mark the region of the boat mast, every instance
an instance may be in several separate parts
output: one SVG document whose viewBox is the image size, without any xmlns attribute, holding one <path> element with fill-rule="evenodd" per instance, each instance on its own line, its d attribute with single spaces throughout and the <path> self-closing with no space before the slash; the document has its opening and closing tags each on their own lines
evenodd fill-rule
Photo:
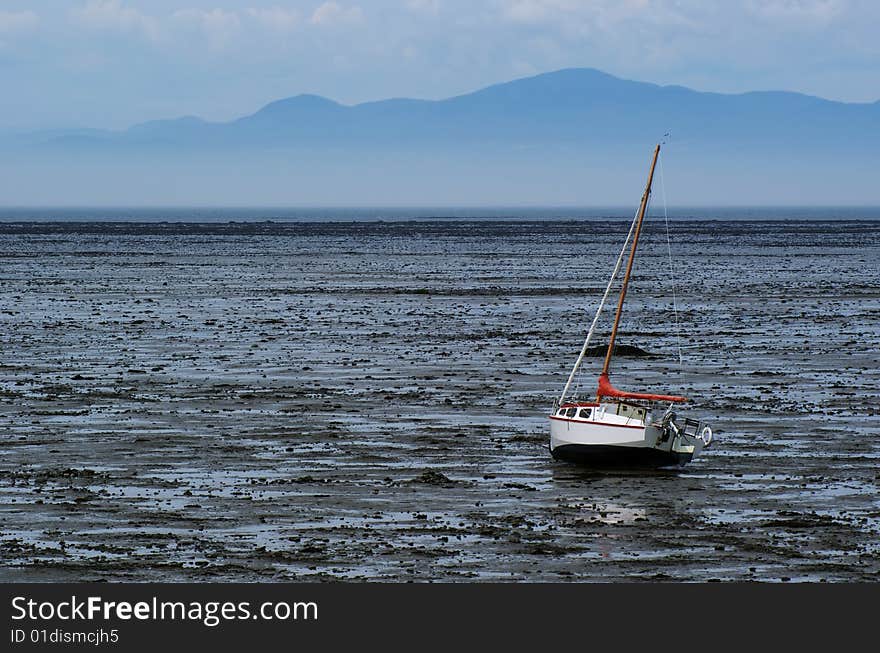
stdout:
<svg viewBox="0 0 880 653">
<path fill-rule="evenodd" d="M 586 354 L 601 315 L 614 283 L 625 259 L 635 227 L 638 216 L 638 207 L 633 216 L 629 231 L 620 252 L 608 283 L 601 299 L 597 310 L 583 344 L 579 355 L 573 367 L 560 397 L 555 405 L 560 406 L 564 404 L 565 399 Z"/>
<path fill-rule="evenodd" d="M 654 172 L 660 149 L 660 143 L 655 148 L 644 194 L 641 201 L 629 258 L 625 272 L 614 322 L 604 363 L 600 377 L 607 377 L 612 356 L 623 306 L 630 278 L 640 234 L 642 224 L 651 190 Z M 597 394 L 597 402 L 602 395 Z"/>
</svg>

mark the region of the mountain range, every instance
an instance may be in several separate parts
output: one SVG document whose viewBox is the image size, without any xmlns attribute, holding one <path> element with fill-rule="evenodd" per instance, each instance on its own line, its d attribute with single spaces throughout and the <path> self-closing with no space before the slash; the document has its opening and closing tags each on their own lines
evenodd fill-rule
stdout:
<svg viewBox="0 0 880 653">
<path fill-rule="evenodd" d="M 443 100 L 391 99 L 348 106 L 314 95 L 298 95 L 270 103 L 254 113 L 228 122 L 208 122 L 196 117 L 151 121 L 123 130 L 58 130 L 8 136 L 0 142 L 0 169 L 19 180 L 0 204 L 72 203 L 395 204 L 594 204 L 636 202 L 652 145 L 663 139 L 667 144 L 664 153 L 675 173 L 676 203 L 815 203 L 880 204 L 875 178 L 880 148 L 880 102 L 858 104 L 837 102 L 791 92 L 710 93 L 621 79 L 595 69 L 563 70 L 511 81 Z"/>
</svg>

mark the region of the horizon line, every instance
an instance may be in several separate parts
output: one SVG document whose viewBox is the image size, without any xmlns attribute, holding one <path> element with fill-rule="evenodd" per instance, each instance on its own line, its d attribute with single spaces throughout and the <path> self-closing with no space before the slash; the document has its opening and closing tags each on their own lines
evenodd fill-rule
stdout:
<svg viewBox="0 0 880 653">
<path fill-rule="evenodd" d="M 262 204 L 256 203 L 224 204 L 183 203 L 179 204 L 18 204 L 0 205 L 0 211 L 29 210 L 254 210 L 285 210 L 289 211 L 314 210 L 460 210 L 596 210 L 637 208 L 637 204 L 619 203 L 572 204 L 535 203 L 512 204 L 496 203 L 426 204 L 375 204 L 365 203 L 335 204 Z M 832 203 L 819 204 L 773 203 L 686 203 L 668 204 L 666 209 L 808 209 L 813 210 L 836 209 L 859 209 L 880 210 L 880 204 L 850 203 Z"/>
</svg>

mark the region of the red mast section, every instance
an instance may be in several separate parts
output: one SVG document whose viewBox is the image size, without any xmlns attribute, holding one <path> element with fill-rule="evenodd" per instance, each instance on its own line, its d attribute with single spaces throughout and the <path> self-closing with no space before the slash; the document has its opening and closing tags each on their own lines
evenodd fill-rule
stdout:
<svg viewBox="0 0 880 653">
<path fill-rule="evenodd" d="M 654 172 L 660 149 L 660 143 L 655 148 L 646 187 L 642 198 L 630 253 L 618 303 L 617 310 L 602 371 L 598 380 L 597 401 L 601 401 L 602 397 L 656 401 L 683 402 L 687 401 L 686 397 L 643 393 L 627 392 L 619 390 L 612 385 L 608 374 L 624 302 L 633 265 L 642 225 L 651 191 Z"/>
</svg>

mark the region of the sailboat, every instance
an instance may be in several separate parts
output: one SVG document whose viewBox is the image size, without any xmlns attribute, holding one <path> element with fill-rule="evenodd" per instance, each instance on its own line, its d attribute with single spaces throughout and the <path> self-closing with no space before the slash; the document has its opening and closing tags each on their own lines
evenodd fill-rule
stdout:
<svg viewBox="0 0 880 653">
<path fill-rule="evenodd" d="M 688 401 L 683 396 L 645 392 L 632 392 L 620 390 L 613 385 L 609 376 L 619 325 L 651 190 L 660 148 L 659 143 L 654 150 L 646 187 L 637 212 L 577 361 L 550 417 L 550 450 L 554 459 L 593 466 L 646 467 L 680 466 L 689 462 L 712 442 L 712 429 L 698 420 L 678 417 L 676 407 Z M 617 308 L 594 400 L 584 401 L 569 397 L 569 392 L 587 351 L 602 310 L 618 274 L 628 246 L 630 250 L 617 304 Z"/>
</svg>

